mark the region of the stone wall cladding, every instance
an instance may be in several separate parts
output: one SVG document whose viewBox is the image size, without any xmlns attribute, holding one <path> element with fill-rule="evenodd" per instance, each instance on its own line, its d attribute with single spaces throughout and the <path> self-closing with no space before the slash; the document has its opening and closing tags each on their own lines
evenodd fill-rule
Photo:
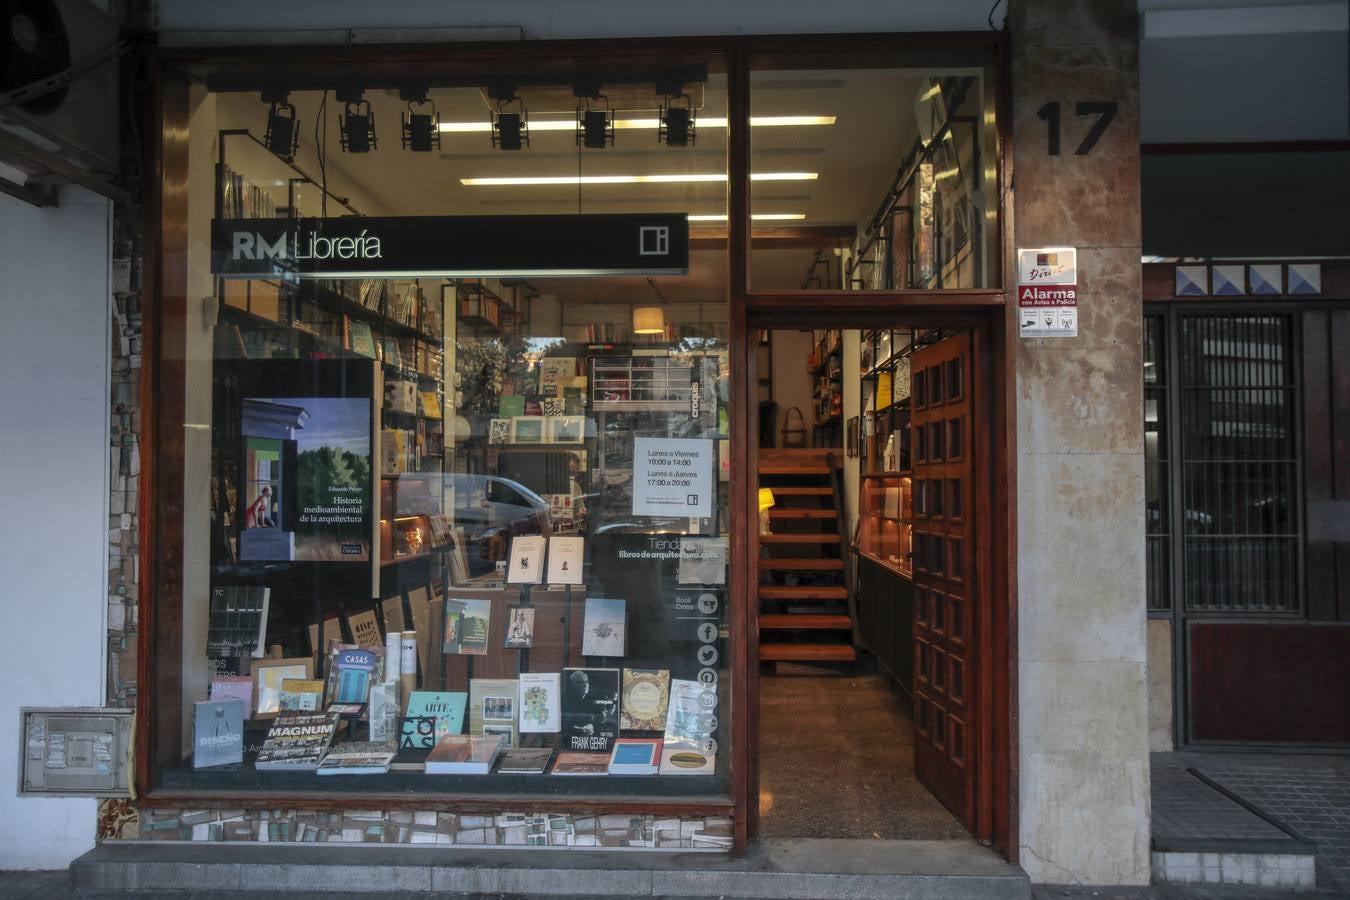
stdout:
<svg viewBox="0 0 1350 900">
<path fill-rule="evenodd" d="M 554 813 L 457 814 L 432 811 L 321 811 L 298 809 L 245 809 L 223 810 L 140 809 L 135 823 L 116 819 L 114 806 L 106 806 L 110 816 L 103 820 L 118 831 L 99 835 L 105 840 L 182 841 L 276 843 L 288 842 L 482 846 L 559 847 L 663 850 L 729 850 L 733 838 L 731 817 L 671 817 L 623 814 L 577 815 Z"/>
</svg>

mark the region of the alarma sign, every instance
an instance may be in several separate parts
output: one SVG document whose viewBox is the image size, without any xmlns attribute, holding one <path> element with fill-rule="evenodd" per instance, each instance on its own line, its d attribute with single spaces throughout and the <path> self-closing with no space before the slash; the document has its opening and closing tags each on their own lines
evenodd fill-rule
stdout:
<svg viewBox="0 0 1350 900">
<path fill-rule="evenodd" d="M 1054 248 L 1018 249 L 1019 276 L 1018 283 L 1019 331 L 1022 337 L 1077 337 L 1078 314 L 1076 248 Z"/>
</svg>

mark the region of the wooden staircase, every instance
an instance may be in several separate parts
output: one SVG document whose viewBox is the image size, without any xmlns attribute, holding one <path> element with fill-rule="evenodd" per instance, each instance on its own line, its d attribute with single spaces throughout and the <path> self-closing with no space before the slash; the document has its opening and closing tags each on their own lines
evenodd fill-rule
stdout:
<svg viewBox="0 0 1350 900">
<path fill-rule="evenodd" d="M 769 511 L 771 534 L 758 536 L 760 662 L 850 665 L 857 659 L 853 642 L 854 627 L 846 574 L 848 554 L 838 465 L 843 453 L 825 449 L 765 449 L 759 450 L 759 487 L 772 490 L 776 504 Z"/>
</svg>

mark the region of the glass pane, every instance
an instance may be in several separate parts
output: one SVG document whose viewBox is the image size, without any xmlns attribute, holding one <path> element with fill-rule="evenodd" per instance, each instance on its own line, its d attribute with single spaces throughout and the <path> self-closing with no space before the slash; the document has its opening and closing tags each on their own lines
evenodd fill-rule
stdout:
<svg viewBox="0 0 1350 900">
<path fill-rule="evenodd" d="M 757 61 L 751 77 L 751 176 L 753 228 L 760 234 L 791 234 L 799 240 L 752 247 L 751 288 L 757 291 L 812 288 L 871 290 L 903 289 L 936 290 L 997 286 L 997 185 L 992 78 L 985 60 L 972 55 L 969 65 L 943 68 L 907 67 L 897 54 L 860 54 L 849 69 L 820 67 L 823 62 L 803 55 L 787 66 L 781 58 Z"/>
<path fill-rule="evenodd" d="M 1290 319 L 1285 316 L 1187 316 L 1182 319 L 1182 356 L 1181 411 L 1186 605 L 1193 610 L 1281 611 L 1298 609 L 1299 524 L 1295 504 L 1298 477 Z"/>
<path fill-rule="evenodd" d="M 1149 609 L 1166 610 L 1172 608 L 1169 572 L 1170 492 L 1168 456 L 1168 390 L 1166 382 L 1166 355 L 1164 351 L 1165 319 L 1161 316 L 1151 315 L 1144 318 L 1144 416 L 1145 492 L 1147 547 L 1147 588 Z"/>
<path fill-rule="evenodd" d="M 245 735 L 255 745 L 292 705 L 336 721 L 335 751 L 368 738 L 395 751 L 500 734 L 504 747 L 606 753 L 622 737 L 662 737 L 705 777 L 549 782 L 548 794 L 726 795 L 728 788 L 727 534 L 729 526 L 728 324 L 725 243 L 687 240 L 685 224 L 726 218 L 726 77 L 708 62 L 690 69 L 678 92 L 622 77 L 578 101 L 573 83 L 517 71 L 508 100 L 497 86 L 431 87 L 426 102 L 401 100 L 397 90 L 370 90 L 354 105 L 319 91 L 290 93 L 287 108 L 300 124 L 293 166 L 267 150 L 261 128 L 270 113 L 255 94 L 194 92 L 191 131 L 187 296 L 215 299 L 187 304 L 186 348 L 166 348 L 186 370 L 186 420 L 162 449 L 186 470 L 182 595 L 157 598 L 183 620 L 182 647 L 162 647 L 159 665 L 183 675 L 180 708 L 159 704 L 160 726 L 177 733 L 183 754 L 160 774 L 166 787 L 330 792 L 377 792 L 531 796 L 544 788 L 517 775 L 427 777 L 400 769 L 354 783 L 242 762 L 219 768 L 193 768 L 193 702 L 238 690 Z M 574 240 L 602 250 L 590 269 L 555 251 Z M 378 125 L 378 140 L 361 153 L 352 118 Z M 696 108 L 699 126 L 677 136 L 684 108 Z M 234 266 L 257 263 L 261 273 L 244 278 Z M 422 266 L 395 265 L 416 250 Z M 338 237 L 356 221 L 362 238 Z M 623 241 L 603 237 L 619 221 Z M 212 249 L 212 229 L 231 238 Z"/>
</svg>

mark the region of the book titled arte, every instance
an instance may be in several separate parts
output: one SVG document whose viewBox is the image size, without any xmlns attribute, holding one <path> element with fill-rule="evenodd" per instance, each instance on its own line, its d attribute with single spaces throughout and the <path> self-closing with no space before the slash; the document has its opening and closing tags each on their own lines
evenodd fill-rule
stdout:
<svg viewBox="0 0 1350 900">
<path fill-rule="evenodd" d="M 451 734 L 459 734 L 463 731 L 464 715 L 468 695 L 464 692 L 413 691 L 409 695 L 409 699 L 406 714 L 409 718 L 422 717 L 435 717 L 434 734 L 436 739 Z"/>
</svg>

